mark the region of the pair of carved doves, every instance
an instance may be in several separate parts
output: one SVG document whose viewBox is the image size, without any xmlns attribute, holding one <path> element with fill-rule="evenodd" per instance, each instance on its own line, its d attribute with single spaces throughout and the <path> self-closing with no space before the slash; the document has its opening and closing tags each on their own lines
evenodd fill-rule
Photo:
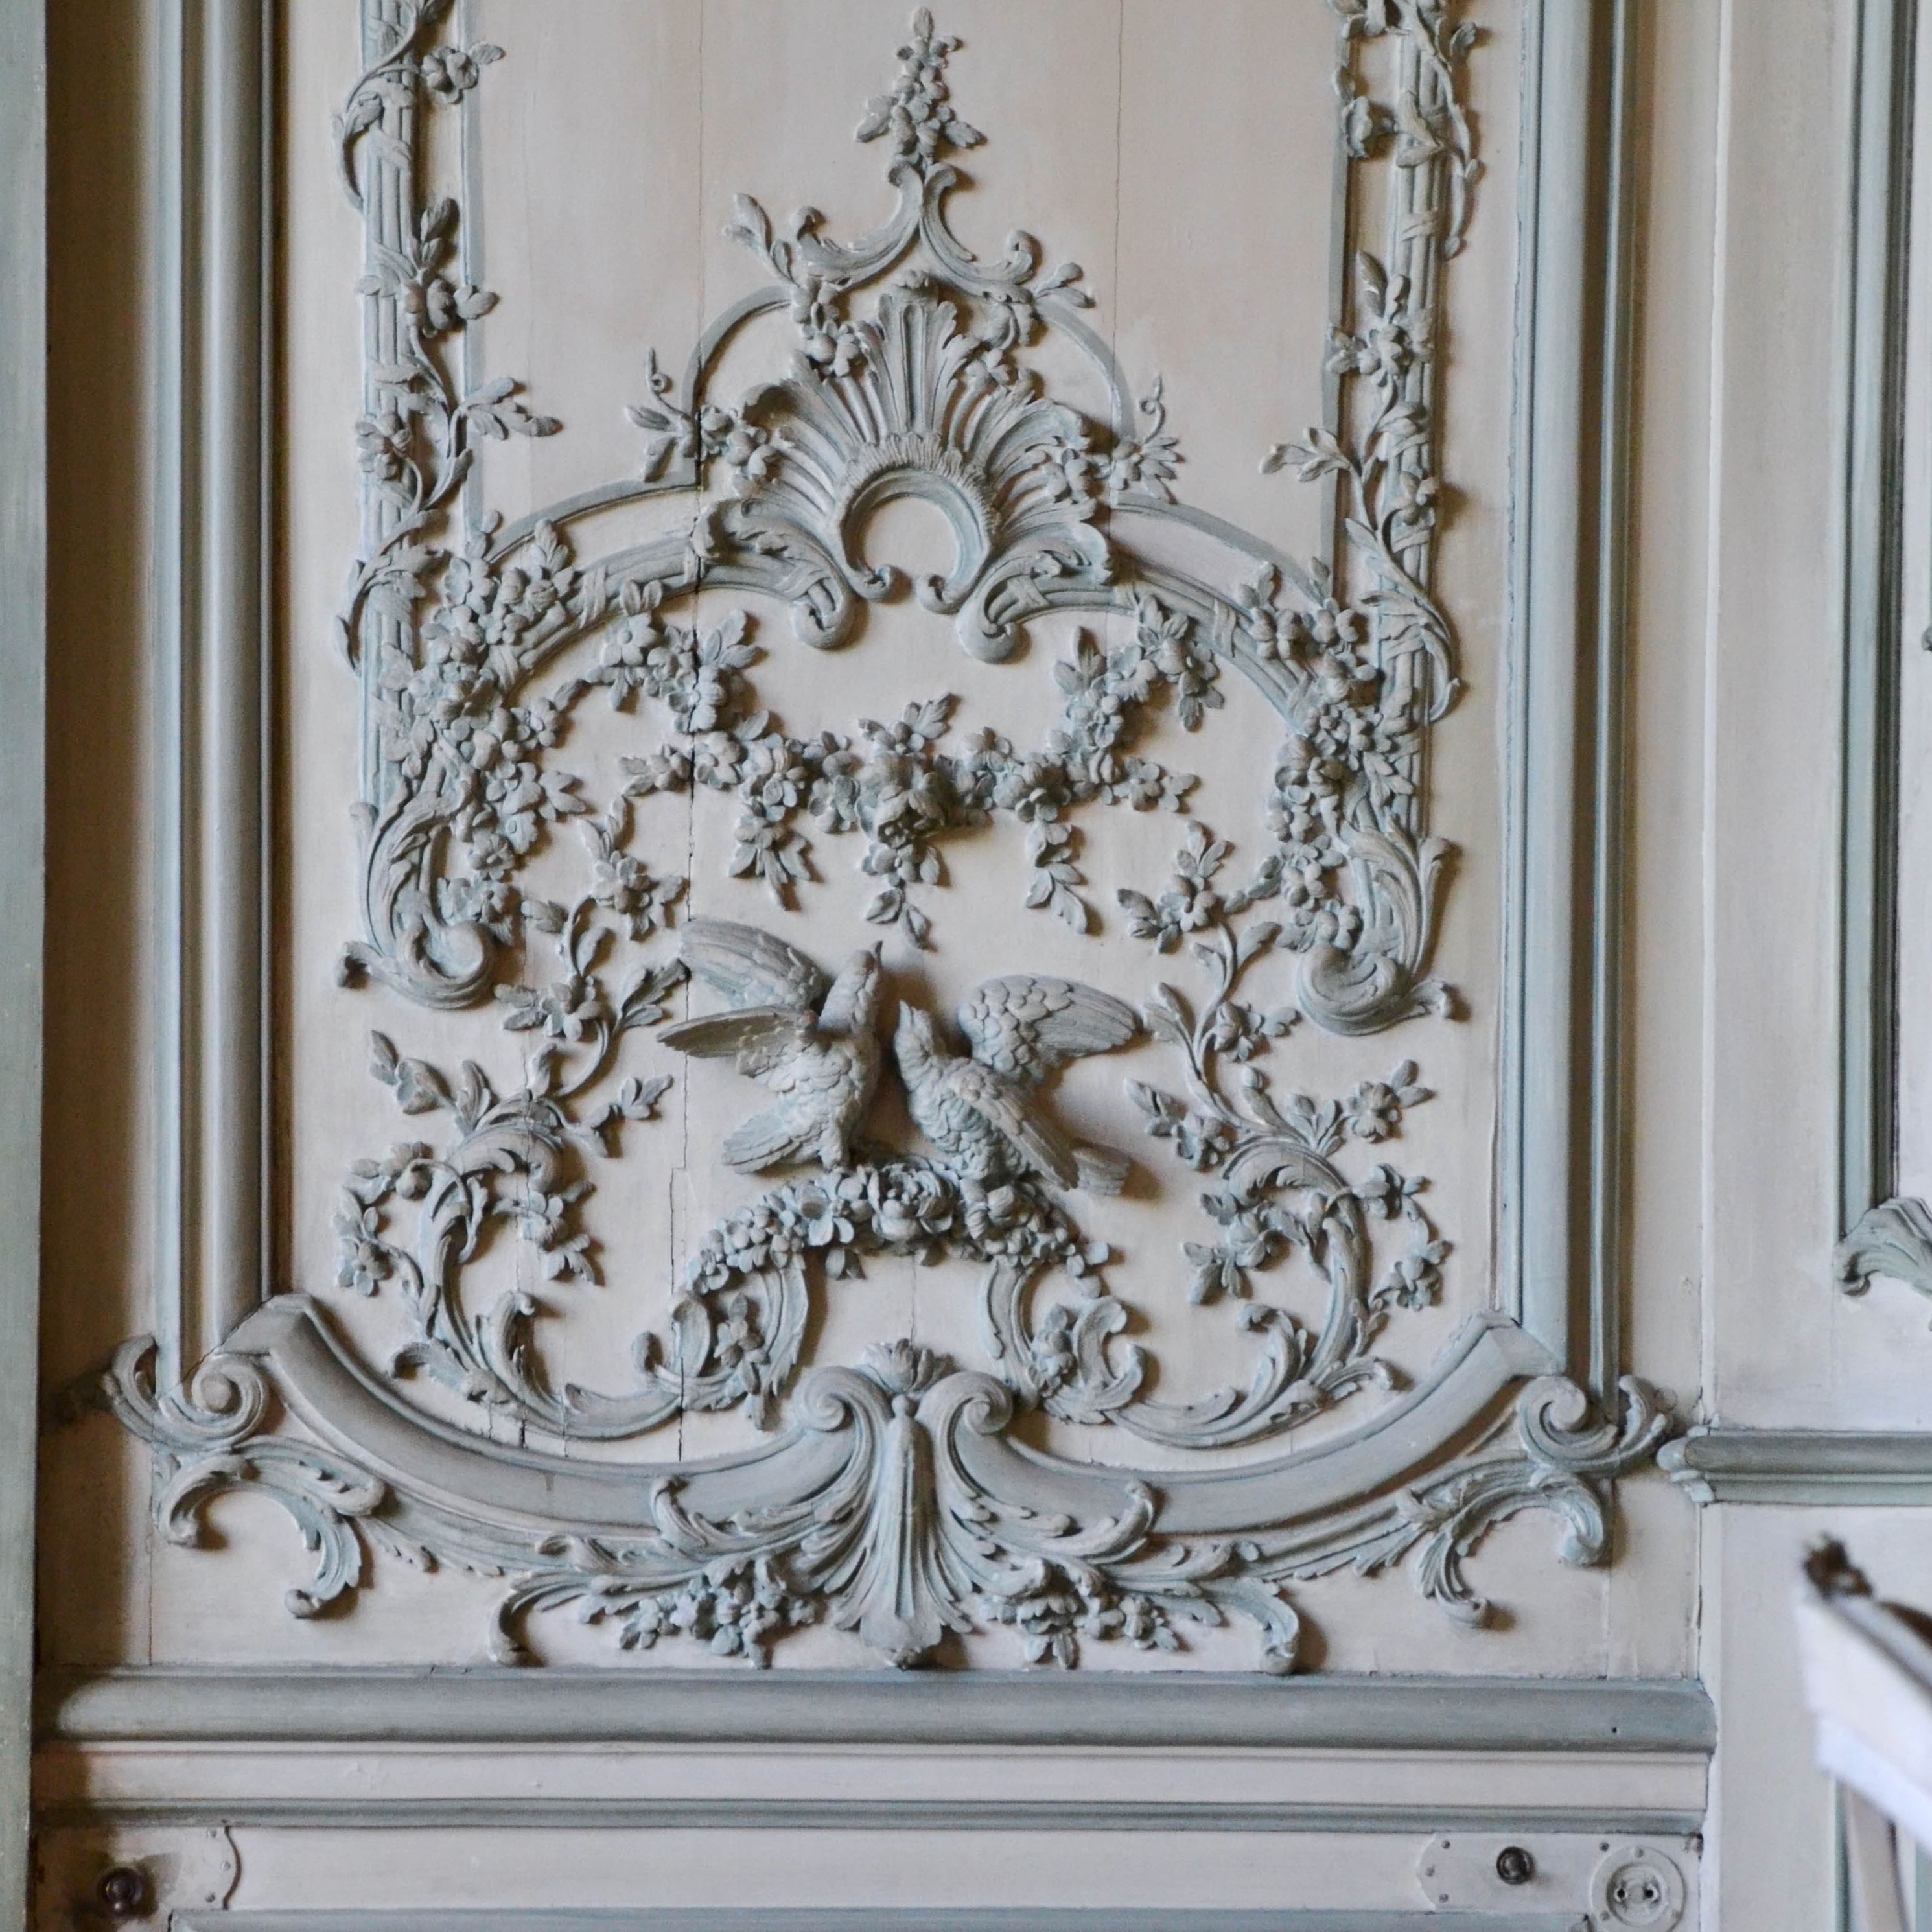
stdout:
<svg viewBox="0 0 1932 1932">
<path fill-rule="evenodd" d="M 734 1059 L 737 1069 L 778 1094 L 779 1103 L 735 1129 L 722 1144 L 725 1160 L 744 1172 L 806 1159 L 831 1169 L 850 1164 L 851 1138 L 867 1113 L 877 1084 L 880 1054 L 875 1028 L 882 982 L 877 948 L 854 954 L 833 982 L 796 949 L 754 927 L 697 917 L 685 927 L 682 952 L 695 976 L 724 995 L 733 1010 L 672 1024 L 660 1036 L 685 1053 Z M 1139 1032 L 1138 1015 L 1120 1000 L 1076 982 L 1032 976 L 1007 976 L 984 982 L 969 995 L 956 1016 L 970 1054 L 948 1051 L 929 1012 L 902 1002 L 893 1045 L 914 1120 L 962 1180 L 985 1186 L 1027 1174 L 1064 1187 L 1118 1193 L 1130 1165 L 1121 1154 L 1073 1142 L 1040 1105 L 1036 1089 L 1066 1060 L 1124 1045 Z"/>
</svg>

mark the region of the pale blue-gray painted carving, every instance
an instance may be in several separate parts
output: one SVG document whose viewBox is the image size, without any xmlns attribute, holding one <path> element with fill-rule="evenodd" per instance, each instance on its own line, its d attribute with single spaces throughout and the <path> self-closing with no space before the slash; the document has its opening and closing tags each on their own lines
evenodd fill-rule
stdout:
<svg viewBox="0 0 1932 1932">
<path fill-rule="evenodd" d="M 1874 1275 L 1903 1282 L 1925 1294 L 1932 1294 L 1932 1213 L 1922 1202 L 1908 1197 L 1896 1197 L 1879 1203 L 1862 1214 L 1833 1252 L 1833 1273 L 1841 1288 L 1850 1295 L 1864 1292 Z"/>
<path fill-rule="evenodd" d="M 684 930 L 682 952 L 686 964 L 730 1001 L 728 1012 L 679 1022 L 663 1030 L 664 1043 L 694 1057 L 733 1059 L 737 1071 L 757 1080 L 777 1096 L 776 1104 L 748 1119 L 725 1138 L 719 1150 L 728 1166 L 758 1173 L 802 1161 L 814 1161 L 829 1172 L 845 1169 L 850 1162 L 854 1136 L 863 1124 L 877 1087 L 881 1058 L 877 1030 L 883 985 L 878 949 L 856 951 L 833 980 L 788 944 L 753 928 L 730 922 L 694 919 Z"/>
<path fill-rule="evenodd" d="M 665 705 L 682 738 L 640 764 L 644 789 L 710 786 L 737 794 L 740 870 L 764 875 L 783 902 L 808 875 L 800 815 L 867 833 L 866 869 L 883 880 L 872 914 L 926 941 L 932 915 L 907 895 L 940 878 L 931 840 L 949 826 L 1008 814 L 1031 825 L 1032 903 L 1088 927 L 1068 812 L 1090 802 L 1179 806 L 1190 782 L 1130 754 L 1133 712 L 1164 693 L 1190 728 L 1224 702 L 1221 669 L 1240 670 L 1285 722 L 1280 865 L 1328 915 L 1283 934 L 1304 958 L 1301 1006 L 1319 1025 L 1356 1034 L 1444 1004 L 1426 974 L 1447 850 L 1421 830 L 1424 739 L 1455 693 L 1450 628 L 1426 584 L 1437 512 L 1430 394 L 1436 262 L 1461 243 L 1476 166 L 1453 78 L 1472 37 L 1429 8 L 1398 7 L 1379 28 L 1419 64 L 1396 108 L 1355 92 L 1343 112 L 1352 154 L 1391 153 L 1404 196 L 1444 193 L 1443 209 L 1398 222 L 1393 267 L 1364 254 L 1329 358 L 1346 392 L 1337 423 L 1268 460 L 1346 483 L 1351 565 L 1292 564 L 1258 541 L 1216 526 L 1246 559 L 1249 580 L 1229 584 L 1156 564 L 1136 548 L 1135 519 L 1188 526 L 1171 486 L 1180 459 L 1157 380 L 1137 404 L 1108 349 L 1078 316 L 1090 300 L 1072 263 L 1042 272 L 1037 244 L 1017 233 L 998 260 L 978 259 L 949 226 L 957 117 L 888 142 L 896 213 L 860 244 L 837 243 L 811 210 L 783 233 L 744 196 L 730 229 L 776 278 L 717 320 L 676 382 L 649 362 L 641 475 L 502 529 L 488 517 L 442 544 L 478 439 L 552 432 L 502 378 L 459 396 L 444 370 L 444 346 L 493 298 L 450 278 L 457 209 L 417 183 L 410 117 L 464 94 L 499 50 L 438 50 L 428 37 L 440 8 L 406 10 L 398 42 L 375 56 L 340 123 L 346 166 L 370 226 L 369 409 L 358 430 L 364 465 L 365 549 L 342 620 L 347 648 L 365 675 L 365 934 L 346 962 L 435 1005 L 467 1004 L 491 984 L 497 952 L 524 934 L 518 872 L 553 826 L 591 807 L 546 754 L 572 708 L 592 686 Z M 952 524 L 953 567 L 913 587 L 980 657 L 1008 656 L 1028 618 L 1054 608 L 1134 613 L 1136 644 L 1067 668 L 1068 728 L 1031 756 L 982 732 L 968 756 L 930 757 L 952 702 L 935 699 L 908 734 L 868 724 L 862 739 L 777 733 L 749 702 L 746 616 L 706 636 L 664 622 L 660 605 L 709 584 L 779 601 L 809 643 L 838 645 L 901 574 L 857 554 L 858 526 L 878 504 L 909 494 L 934 502 Z M 693 499 L 688 534 L 580 567 L 568 533 L 574 517 L 628 498 L 682 493 Z M 782 312 L 795 327 L 790 372 L 734 399 L 712 393 L 719 355 L 756 318 Z M 1047 394 L 1026 353 L 1054 334 L 1082 352 L 1108 401 L 1097 418 Z M 956 45 L 921 17 L 904 49 L 907 99 L 950 100 L 944 70 Z M 608 631 L 598 670 L 538 692 L 541 668 L 574 638 Z M 907 762 L 909 800 L 890 814 L 864 809 L 868 776 L 874 802 L 893 759 Z M 913 111 L 891 94 L 860 131 L 881 140 Z M 1345 40 L 1374 40 L 1366 17 L 1344 11 Z"/>
<path fill-rule="evenodd" d="M 1480 1621 L 1465 1562 L 1494 1524 L 1528 1507 L 1553 1510 L 1565 1561 L 1600 1560 L 1610 1484 L 1654 1451 L 1666 1424 L 1648 1391 L 1626 1381 L 1605 1420 L 1544 1342 L 1495 1315 L 1472 1318 L 1414 1389 L 1369 1352 L 1388 1321 L 1433 1298 L 1448 1249 L 1421 1211 L 1416 1178 L 1342 1160 L 1429 1097 L 1412 1060 L 1336 1101 L 1273 1091 L 1256 1061 L 1300 1018 L 1342 1035 L 1449 1011 L 1427 970 L 1450 850 L 1426 829 L 1426 739 L 1456 693 L 1452 635 L 1430 588 L 1438 488 L 1432 412 L 1442 264 L 1462 244 L 1478 168 L 1456 88 L 1472 34 L 1453 8 L 1342 4 L 1345 150 L 1390 166 L 1390 246 L 1357 257 L 1329 365 L 1341 390 L 1333 425 L 1274 454 L 1336 490 L 1348 542 L 1342 558 L 1300 563 L 1175 500 L 1180 453 L 1158 379 L 1139 400 L 1081 310 L 1090 302 L 1071 264 L 1043 272 L 1036 244 L 982 261 L 952 233 L 946 200 L 962 178 L 946 156 L 983 138 L 959 119 L 943 78 L 956 44 L 923 13 L 859 131 L 888 149 L 889 220 L 842 245 L 809 211 L 784 232 L 741 198 L 733 229 L 775 279 L 705 333 L 677 380 L 649 362 L 640 474 L 509 524 L 472 509 L 478 442 L 558 428 L 506 378 L 460 390 L 449 340 L 492 298 L 453 270 L 459 212 L 421 179 L 418 119 L 462 98 L 501 56 L 439 42 L 448 0 L 365 10 L 366 67 L 338 126 L 346 174 L 368 225 L 363 550 L 342 639 L 363 679 L 364 931 L 346 966 L 436 1007 L 493 1000 L 526 1066 L 508 1094 L 467 1063 L 456 1076 L 376 1036 L 374 1068 L 408 1114 L 443 1114 L 446 1144 L 411 1144 L 357 1166 L 342 1210 L 344 1287 L 395 1295 L 414 1336 L 397 1364 L 519 1426 L 515 1449 L 415 1406 L 392 1376 L 373 1373 L 302 1297 L 275 1297 L 209 1358 L 185 1392 L 158 1388 L 143 1344 L 130 1344 L 99 1386 L 124 1421 L 155 1448 L 166 1474 L 156 1507 L 171 1534 L 188 1537 L 213 1495 L 260 1487 L 293 1513 L 318 1560 L 299 1610 L 352 1592 L 370 1552 L 501 1579 L 500 1654 L 529 1655 L 533 1613 L 567 1606 L 635 1648 L 675 1634 L 761 1660 L 776 1638 L 826 1620 L 896 1664 L 941 1652 L 952 1636 L 1009 1626 L 1026 1660 L 1072 1663 L 1083 1638 L 1169 1648 L 1181 1630 L 1238 1614 L 1256 1626 L 1268 1669 L 1292 1667 L 1300 1619 L 1291 1586 L 1408 1564 L 1424 1592 L 1454 1616 Z M 1175 1089 L 1137 1080 L 1129 1090 L 1148 1132 L 1208 1183 L 1210 1237 L 1187 1250 L 1196 1300 L 1239 1304 L 1258 1365 L 1246 1390 L 1156 1400 L 1088 1234 L 1048 1184 L 1106 1182 L 1119 1172 L 1060 1138 L 992 1029 L 945 1076 L 931 1018 L 909 1010 L 898 1058 L 938 1158 L 860 1139 L 869 1070 L 821 1120 L 744 1142 L 745 1166 L 809 1153 L 824 1171 L 781 1181 L 700 1240 L 628 1393 L 554 1388 L 544 1370 L 537 1324 L 596 1267 L 582 1165 L 651 1115 L 663 1083 L 624 1077 L 621 1043 L 665 1018 L 684 879 L 634 844 L 633 801 L 660 790 L 719 790 L 737 812 L 734 870 L 762 879 L 782 906 L 808 880 L 807 820 L 862 838 L 868 917 L 920 946 L 946 835 L 991 819 L 1026 826 L 1027 905 L 1094 924 L 1071 818 L 1079 809 L 1184 808 L 1195 781 L 1140 757 L 1134 736 L 1149 705 L 1167 704 L 1190 730 L 1252 689 L 1284 726 L 1268 784 L 1269 843 L 1229 882 L 1232 848 L 1191 826 L 1172 880 L 1120 896 L 1124 925 L 1162 953 L 1186 944 L 1206 990 L 1161 984 L 1137 1017 L 1088 1012 L 1055 1053 L 1125 1047 L 1142 1024 L 1174 1058 Z M 916 700 L 896 719 L 794 737 L 760 707 L 748 674 L 762 648 L 748 607 L 681 625 L 669 614 L 700 588 L 788 610 L 808 643 L 858 635 L 867 604 L 898 587 L 856 537 L 871 508 L 899 494 L 932 502 L 956 540 L 951 567 L 912 587 L 968 650 L 1000 660 L 1034 617 L 1059 609 L 1114 615 L 1108 643 L 1083 634 L 1059 674 L 1061 727 L 1027 752 L 980 731 L 955 741 L 956 700 Z M 878 1255 L 948 1254 L 982 1267 L 993 1376 L 956 1366 L 908 1340 L 852 1368 L 803 1360 L 814 1283 Z M 1236 1466 L 1143 1471 L 1076 1461 L 1008 1439 L 1022 1408 L 1205 1450 L 1263 1439 L 1368 1388 L 1390 1397 L 1314 1447 Z M 733 1004 L 662 1036 L 691 1049 L 728 1047 L 742 1064 L 830 1026 L 822 974 L 780 1000 L 705 967 L 706 926 L 693 921 L 683 950 Z M 602 808 L 550 755 L 573 711 L 595 689 L 664 736 L 628 761 L 622 794 Z M 710 1462 L 601 1462 L 572 1447 L 740 1404 L 770 1432 Z M 682 494 L 693 515 L 680 532 L 580 561 L 572 526 L 626 500 Z M 464 1267 L 493 1222 L 541 1256 L 542 1293 L 463 1305 Z M 736 397 L 713 396 L 719 360 L 747 324 L 782 316 L 794 331 L 790 366 Z M 1106 401 L 1086 414 L 1046 392 L 1027 352 L 1056 333 L 1084 356 Z M 1317 1330 L 1253 1298 L 1258 1277 L 1293 1254 L 1314 1263 L 1328 1306 Z M 588 867 L 582 894 L 554 902 L 526 894 L 523 865 L 568 820 Z M 1242 976 L 1265 952 L 1298 962 L 1293 1004 L 1242 998 Z M 1198 536 L 1216 555 L 1198 569 L 1156 562 L 1137 539 Z M 1005 1125 L 977 1138 L 952 1118 L 962 1078 Z M 568 644 L 594 640 L 596 662 L 546 687 L 544 670 Z M 1018 977 L 991 984 L 1052 1006 L 1074 982 Z"/>
</svg>

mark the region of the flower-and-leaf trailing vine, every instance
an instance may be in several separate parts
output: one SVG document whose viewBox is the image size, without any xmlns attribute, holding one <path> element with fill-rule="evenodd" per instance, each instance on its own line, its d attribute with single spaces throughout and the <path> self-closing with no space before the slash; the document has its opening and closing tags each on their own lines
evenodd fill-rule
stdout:
<svg viewBox="0 0 1932 1932">
<path fill-rule="evenodd" d="M 1480 166 L 1461 85 L 1476 32 L 1452 0 L 1332 0 L 1342 39 L 1337 139 L 1349 166 L 1386 171 L 1387 241 L 1354 252 L 1324 346 L 1330 417 L 1261 458 L 1328 493 L 1337 553 L 1299 560 L 1188 508 L 1162 381 L 1132 384 L 1092 326 L 1082 273 L 1018 232 L 982 258 L 950 225 L 960 154 L 986 141 L 953 103 L 950 38 L 922 8 L 856 135 L 882 149 L 893 212 L 851 244 L 809 209 L 784 226 L 740 195 L 728 229 L 770 278 L 712 322 L 676 376 L 645 354 L 634 474 L 512 521 L 486 506 L 479 450 L 561 430 L 512 377 L 475 377 L 461 338 L 496 299 L 468 278 L 461 209 L 434 187 L 422 123 L 490 84 L 504 50 L 449 40 L 449 0 L 364 5 L 364 65 L 335 123 L 343 178 L 365 223 L 361 545 L 337 628 L 362 688 L 359 918 L 340 975 L 422 1006 L 494 1013 L 497 1057 L 439 1066 L 366 1029 L 372 1068 L 417 1135 L 355 1164 L 340 1191 L 337 1290 L 392 1304 L 407 1337 L 377 1372 L 304 1297 L 274 1297 L 178 1389 L 158 1384 L 152 1343 L 129 1342 L 99 1390 L 160 1460 L 160 1524 L 191 1541 L 212 1496 L 254 1488 L 292 1512 L 317 1562 L 289 1607 L 307 1616 L 362 1586 L 371 1552 L 502 1579 L 495 1654 L 526 1659 L 535 1615 L 566 1606 L 634 1649 L 678 1635 L 758 1661 L 787 1630 L 829 1622 L 898 1664 L 928 1659 L 958 1634 L 1010 1628 L 1024 1661 L 1072 1664 L 1084 1639 L 1174 1650 L 1190 1626 L 1246 1619 L 1270 1670 L 1297 1661 L 1297 1582 L 1407 1563 L 1430 1598 L 1480 1622 L 1463 1562 L 1493 1524 L 1528 1507 L 1558 1514 L 1567 1562 L 1602 1557 L 1610 1480 L 1654 1450 L 1666 1420 L 1638 1383 L 1611 1420 L 1498 1316 L 1472 1317 L 1418 1388 L 1378 1349 L 1394 1326 L 1441 1298 L 1449 1247 L 1390 1148 L 1430 1094 L 1415 1058 L 1392 1052 L 1343 1093 L 1309 1094 L 1278 1072 L 1299 1028 L 1352 1038 L 1455 1008 L 1431 966 L 1450 850 L 1427 826 L 1429 737 L 1457 696 L 1454 634 L 1437 598 L 1438 329 L 1446 265 L 1468 239 Z M 626 1058 L 635 1034 L 762 1084 L 718 1156 L 769 1184 L 694 1240 L 661 1325 L 635 1337 L 628 1387 L 586 1388 L 551 1374 L 542 1340 L 602 1270 L 588 1203 L 598 1172 L 649 1134 L 670 1081 Z M 908 593 L 980 662 L 1004 662 L 1044 617 L 1078 621 L 1053 667 L 1060 714 L 1026 743 L 977 724 L 952 692 L 900 689 L 871 717 L 782 718 L 759 688 L 766 655 L 856 640 L 868 604 Z M 1252 1365 L 1242 1386 L 1178 1391 L 1109 1282 L 1104 1202 L 1130 1182 L 1134 1154 L 1082 1142 L 1052 1100 L 1068 1061 L 1126 1052 L 1119 1118 L 1153 1184 L 1198 1196 L 1198 1233 L 1172 1256 L 1190 1305 L 1234 1327 Z M 1024 856 L 1014 903 L 1148 958 L 1138 1006 L 1074 979 L 1022 971 L 986 980 L 950 1018 L 898 995 L 878 943 L 943 948 L 950 844 L 1001 824 Z M 814 1301 L 883 1257 L 976 1268 L 986 1362 L 975 1368 L 899 1340 L 846 1366 L 809 1360 Z M 1260 702 L 1280 725 L 1249 851 L 1193 815 L 1200 781 L 1149 754 L 1157 718 L 1211 737 L 1216 712 Z M 769 896 L 768 928 L 690 915 L 689 854 L 651 849 L 652 798 L 730 814 L 730 870 Z M 1102 898 L 1083 868 L 1082 827 L 1116 808 L 1175 815 L 1170 874 Z M 835 970 L 782 934 L 842 839 L 868 885 L 858 951 Z M 600 1461 L 576 1445 L 640 1438 L 699 1410 L 742 1412 L 755 1446 L 700 1465 Z M 1196 1454 L 1161 1472 L 1071 1460 L 1006 1438 L 1027 1412 Z M 953 561 L 910 582 L 859 542 L 874 508 L 910 496 L 942 513 Z M 1292 1430 L 1352 1402 L 1328 1444 L 1360 1478 L 1341 1502 L 1306 1507 Z M 572 733 L 593 701 L 628 716 L 632 746 L 606 793 L 568 766 Z M 666 533 L 581 556 L 594 514 L 658 497 L 687 506 Z M 726 354 L 766 320 L 788 334 L 782 370 L 746 390 L 725 387 Z M 1446 1459 L 1386 1426 L 1477 1381 Z M 1084 358 L 1098 405 L 1078 409 L 1049 388 L 1035 352 L 1049 338 Z M 874 1103 L 898 1086 L 919 1143 L 880 1138 Z M 438 1385 L 439 1420 L 413 1406 L 411 1378 Z M 1175 562 L 1205 532 L 1216 569 Z"/>
</svg>

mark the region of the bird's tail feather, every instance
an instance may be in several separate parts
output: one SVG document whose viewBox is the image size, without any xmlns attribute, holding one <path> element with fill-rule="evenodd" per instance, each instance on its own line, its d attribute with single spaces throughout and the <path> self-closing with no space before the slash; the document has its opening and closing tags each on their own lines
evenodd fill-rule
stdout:
<svg viewBox="0 0 1932 1932">
<path fill-rule="evenodd" d="M 1132 1166 L 1129 1157 L 1117 1150 L 1096 1144 L 1077 1144 L 1073 1150 L 1081 1186 L 1094 1193 L 1111 1196 L 1121 1193 Z"/>
<path fill-rule="evenodd" d="M 753 1172 L 796 1156 L 801 1150 L 804 1139 L 798 1125 L 784 1108 L 772 1108 L 754 1115 L 726 1136 L 721 1148 L 724 1159 L 734 1168 Z"/>
</svg>

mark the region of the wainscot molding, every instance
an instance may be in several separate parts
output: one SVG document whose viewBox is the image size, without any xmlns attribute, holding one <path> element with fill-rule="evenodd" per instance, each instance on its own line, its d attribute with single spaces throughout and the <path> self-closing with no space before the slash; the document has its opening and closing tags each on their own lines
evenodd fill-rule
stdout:
<svg viewBox="0 0 1932 1932">
<path fill-rule="evenodd" d="M 1666 1445 L 1659 1458 L 1660 1466 L 1694 1502 L 1840 1507 L 1932 1505 L 1932 1435 L 1914 1432 L 1780 1430 L 1706 1426 Z"/>
<path fill-rule="evenodd" d="M 42 1826 L 62 1826 L 110 1818 L 130 1828 L 247 1827 L 300 1830 L 476 1831 L 544 1830 L 1032 1832 L 1409 1834 L 1444 1832 L 1520 1837 L 1529 1833 L 1685 1838 L 1702 1829 L 1702 1808 L 1618 1805 L 1549 1807 L 1136 1802 L 929 1800 L 532 1799 L 521 1796 L 484 1798 L 236 1798 L 226 1796 L 196 1799 L 63 1802 L 35 1809 Z"/>
<path fill-rule="evenodd" d="M 554 1666 L 537 1673 L 514 1668 L 217 1670 L 152 1667 L 43 1680 L 38 1727 L 43 1740 L 68 1743 L 232 1744 L 248 1742 L 434 1744 L 645 1742 L 685 1744 L 852 1744 L 1388 1750 L 1708 1754 L 1715 1741 L 1715 1712 L 1704 1687 L 1693 1680 L 1338 1676 L 1279 1679 L 1199 1673 L 1061 1677 L 1027 1672 L 631 1672 Z"/>
<path fill-rule="evenodd" d="M 1438 1932 L 1581 1932 L 1589 1922 L 1576 1913 L 1336 1910 L 1240 1911 L 1186 1909 L 1134 1910 L 1029 1907 L 982 1910 L 870 1907 L 824 1910 L 508 1910 L 454 1912 L 370 1910 L 340 1912 L 271 1911 L 176 1916 L 178 1932 L 1401 1932 L 1425 1924 Z"/>
</svg>

